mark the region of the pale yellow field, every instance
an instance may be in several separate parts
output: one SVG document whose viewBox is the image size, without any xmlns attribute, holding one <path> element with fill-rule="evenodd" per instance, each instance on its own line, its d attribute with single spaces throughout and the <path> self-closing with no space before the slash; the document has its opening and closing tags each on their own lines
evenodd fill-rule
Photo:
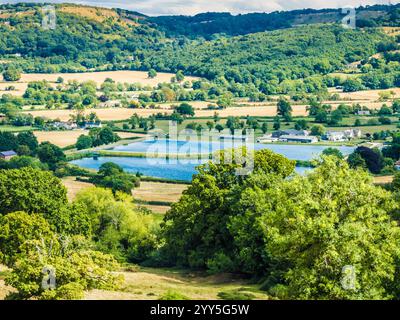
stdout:
<svg viewBox="0 0 400 320">
<path fill-rule="evenodd" d="M 39 142 L 39 143 L 44 142 L 49 142 L 56 145 L 60 147 L 64 147 L 69 146 L 75 144 L 77 140 L 80 135 L 87 135 L 89 131 L 81 130 L 76 130 L 72 131 L 35 131 L 33 132 L 37 138 Z"/>
<path fill-rule="evenodd" d="M 358 101 L 364 101 L 374 102 L 378 101 L 379 97 L 379 92 L 389 92 L 393 91 L 395 94 L 394 98 L 400 98 L 400 88 L 390 88 L 392 89 L 380 90 L 371 90 L 352 92 L 347 93 L 341 92 L 336 91 L 338 90 L 330 90 L 331 93 L 335 92 L 339 93 L 340 97 L 347 100 L 348 99 Z"/>
<path fill-rule="evenodd" d="M 258 290 L 257 286 L 250 284 L 244 280 L 228 274 L 223 274 L 215 276 L 206 276 L 196 273 L 183 273 L 175 270 L 146 268 L 142 268 L 137 272 L 122 272 L 125 279 L 123 290 L 117 292 L 98 290 L 93 290 L 85 294 L 85 300 L 157 300 L 169 291 L 179 293 L 191 299 L 206 300 L 213 300 L 218 299 L 218 293 L 223 292 L 238 291 L 252 293 L 256 299 L 269 299 L 266 294 Z"/>
<path fill-rule="evenodd" d="M 136 113 L 140 116 L 147 117 L 159 113 L 172 113 L 172 110 L 160 109 L 139 109 L 117 108 L 110 108 L 106 109 L 89 109 L 85 112 L 88 113 L 95 112 L 99 118 L 103 121 L 124 120 L 128 119 Z M 25 112 L 33 115 L 31 116 L 38 117 L 36 116 L 42 117 L 53 120 L 58 119 L 62 121 L 69 121 L 73 112 L 72 110 L 51 110 L 29 111 Z"/>
<path fill-rule="evenodd" d="M 242 117 L 251 116 L 258 117 L 275 116 L 277 110 L 276 106 L 255 106 L 251 107 L 231 107 L 221 110 L 197 110 L 194 114 L 198 117 L 212 117 L 216 111 L 220 117 L 237 116 Z M 306 115 L 306 106 L 292 106 L 293 110 L 292 115 L 295 116 L 299 116 Z"/>
<path fill-rule="evenodd" d="M 36 73 L 28 74 L 22 74 L 20 81 L 16 82 L 6 82 L 7 85 L 19 85 L 30 82 L 35 81 L 46 80 L 50 82 L 55 82 L 61 76 L 65 81 L 74 80 L 80 82 L 89 81 L 89 80 L 97 82 L 99 84 L 103 83 L 105 79 L 110 78 L 117 82 L 125 83 L 141 83 L 144 85 L 149 85 L 154 86 L 163 82 L 169 82 L 174 75 L 171 73 L 158 73 L 156 78 L 148 78 L 147 72 L 139 71 L 107 71 L 103 72 L 96 72 L 74 73 L 65 73 L 43 74 Z M 186 82 L 199 79 L 195 77 L 185 77 Z"/>
<path fill-rule="evenodd" d="M 140 188 L 134 189 L 133 194 L 134 198 L 145 201 L 152 201 L 173 202 L 177 202 L 181 196 L 183 191 L 187 189 L 189 185 L 174 184 L 170 184 L 154 182 L 141 182 Z"/>
<path fill-rule="evenodd" d="M 66 81 L 72 80 L 76 80 L 79 82 L 90 81 L 88 80 L 94 81 L 100 85 L 106 78 L 110 78 L 117 82 L 126 83 L 140 83 L 144 85 L 156 86 L 160 83 L 167 82 L 169 83 L 174 74 L 170 73 L 158 73 L 156 77 L 152 79 L 148 78 L 147 72 L 137 71 L 108 71 L 104 72 L 96 72 L 74 73 L 34 74 L 36 73 L 28 74 L 22 74 L 21 79 L 17 82 L 4 82 L 2 76 L 0 75 L 1 82 L 0 83 L 0 94 L 11 94 L 17 96 L 22 96 L 26 90 L 29 82 L 36 81 L 46 80 L 54 84 L 58 78 L 61 77 Z M 14 86 L 16 90 L 10 91 L 4 91 L 7 86 Z M 185 77 L 185 81 L 191 81 L 199 79 L 194 77 Z"/>
<path fill-rule="evenodd" d="M 93 187 L 93 184 L 79 181 L 76 180 L 75 177 L 67 177 L 62 179 L 62 184 L 66 187 L 67 191 L 67 196 L 69 201 L 73 201 L 75 198 L 78 192 L 82 191 L 81 190 Z"/>
<path fill-rule="evenodd" d="M 72 131 L 35 131 L 33 132 L 38 139 L 39 143 L 44 142 L 49 142 L 63 148 L 71 145 L 75 144 L 77 140 L 80 135 L 86 135 L 90 132 L 87 130 L 74 130 Z M 118 132 L 119 137 L 123 139 L 130 138 L 137 136 L 137 134 L 132 133 Z"/>
<path fill-rule="evenodd" d="M 394 177 L 392 176 L 380 176 L 378 177 L 374 177 L 374 183 L 377 184 L 385 184 L 390 183 L 392 182 Z"/>
</svg>

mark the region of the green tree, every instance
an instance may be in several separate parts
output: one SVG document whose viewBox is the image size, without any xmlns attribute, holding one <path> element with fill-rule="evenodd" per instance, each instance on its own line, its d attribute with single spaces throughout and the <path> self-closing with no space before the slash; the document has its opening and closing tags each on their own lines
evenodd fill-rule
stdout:
<svg viewBox="0 0 400 320">
<path fill-rule="evenodd" d="M 55 145 L 48 142 L 44 142 L 39 145 L 37 153 L 40 160 L 42 162 L 47 164 L 51 170 L 55 170 L 57 166 L 57 164 L 61 162 L 66 161 L 66 157 L 62 149 Z"/>
<path fill-rule="evenodd" d="M 278 115 L 286 118 L 287 117 L 291 117 L 292 109 L 290 102 L 283 98 L 280 98 L 277 104 L 277 113 Z"/>
<path fill-rule="evenodd" d="M 186 103 L 181 103 L 176 109 L 176 113 L 177 111 L 180 115 L 193 117 L 195 114 L 194 109 L 190 104 Z"/>
<path fill-rule="evenodd" d="M 150 69 L 148 73 L 148 77 L 152 79 L 153 78 L 157 77 L 157 73 L 156 70 L 152 69 Z"/>
<path fill-rule="evenodd" d="M 323 136 L 325 134 L 326 130 L 324 126 L 322 125 L 314 125 L 313 127 L 312 125 L 311 131 L 311 135 L 316 136 Z"/>
<path fill-rule="evenodd" d="M 18 81 L 21 79 L 21 73 L 18 69 L 11 67 L 9 68 L 7 68 L 3 73 L 3 79 L 6 81 L 11 81 L 9 82 Z"/>
<path fill-rule="evenodd" d="M 326 157 L 317 169 L 306 177 L 297 177 L 290 181 L 282 181 L 272 190 L 258 198 L 253 199 L 255 203 L 264 203 L 260 207 L 261 215 L 260 222 L 267 240 L 265 250 L 274 257 L 282 279 L 277 285 L 269 287 L 270 292 L 279 293 L 280 298 L 299 299 L 387 299 L 393 297 L 387 289 L 387 284 L 394 281 L 398 253 L 399 229 L 388 214 L 397 206 L 389 192 L 373 185 L 371 177 L 366 172 L 350 170 L 347 164 L 331 157 Z M 355 275 L 351 278 L 345 273 L 346 269 Z"/>
<path fill-rule="evenodd" d="M 12 268 L 17 258 L 21 253 L 21 246 L 27 241 L 34 240 L 43 241 L 49 245 L 54 235 L 48 222 L 41 216 L 37 214 L 28 214 L 24 212 L 14 212 L 0 217 L 0 256 L 2 263 Z"/>
<path fill-rule="evenodd" d="M 91 136 L 84 135 L 80 135 L 77 140 L 76 147 L 78 150 L 88 149 L 92 147 L 93 145 L 93 140 Z"/>
<path fill-rule="evenodd" d="M 344 157 L 340 150 L 336 148 L 334 148 L 328 147 L 330 148 L 325 149 L 322 154 L 326 156 L 334 156 L 340 159 L 344 159 Z"/>
<path fill-rule="evenodd" d="M 176 81 L 181 82 L 183 81 L 185 77 L 184 76 L 183 72 L 180 70 L 176 73 L 175 77 L 176 79 Z"/>
<path fill-rule="evenodd" d="M 30 213 L 34 213 L 43 214 L 45 218 L 49 215 L 56 215 L 67 203 L 66 190 L 59 179 L 53 176 L 51 172 L 42 171 L 28 167 L 16 170 L 0 170 L 0 214 L 6 214 L 19 211 Z"/>
<path fill-rule="evenodd" d="M 171 263 L 193 267 L 209 267 L 218 265 L 219 270 L 230 271 L 238 270 L 240 262 L 236 260 L 235 252 L 240 249 L 235 247 L 232 234 L 229 230 L 230 219 L 237 214 L 236 207 L 237 192 L 250 177 L 237 176 L 237 169 L 241 168 L 239 155 L 230 151 L 222 151 L 217 154 L 220 160 L 220 164 L 211 162 L 198 168 L 199 173 L 194 177 L 191 185 L 180 199 L 166 215 L 162 226 L 166 244 L 164 250 Z M 271 173 L 283 179 L 293 173 L 295 162 L 287 159 L 268 150 L 255 151 L 253 174 L 262 173 Z M 231 163 L 224 164 L 227 158 L 232 159 Z"/>
</svg>

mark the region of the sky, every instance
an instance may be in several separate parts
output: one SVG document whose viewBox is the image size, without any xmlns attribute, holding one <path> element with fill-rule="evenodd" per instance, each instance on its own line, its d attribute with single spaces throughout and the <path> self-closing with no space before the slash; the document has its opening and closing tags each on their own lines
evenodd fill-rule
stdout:
<svg viewBox="0 0 400 320">
<path fill-rule="evenodd" d="M 36 2 L 40 3 L 42 2 L 63 3 L 68 2 L 72 3 L 101 6 L 105 7 L 122 8 L 140 12 L 147 15 L 192 15 L 203 12 L 230 12 L 234 14 L 254 12 L 268 12 L 280 10 L 289 10 L 305 8 L 342 8 L 348 6 L 354 6 L 380 4 L 388 4 L 390 0 L 213 0 L 136 0 L 102 0 L 98 1 L 92 0 L 77 1 L 61 0 L 31 0 L 27 1 L 11 0 L 0 0 L 1 3 Z M 392 4 L 400 3 L 400 0 L 391 0 Z"/>
</svg>

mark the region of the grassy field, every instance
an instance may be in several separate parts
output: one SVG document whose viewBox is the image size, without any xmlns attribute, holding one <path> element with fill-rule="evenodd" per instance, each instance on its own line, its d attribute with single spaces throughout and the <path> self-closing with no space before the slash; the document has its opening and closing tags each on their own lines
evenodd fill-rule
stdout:
<svg viewBox="0 0 400 320">
<path fill-rule="evenodd" d="M 121 288 L 117 291 L 94 290 L 85 292 L 85 300 L 157 300 L 167 293 L 178 293 L 190 299 L 200 299 L 211 300 L 220 299 L 219 293 L 242 293 L 250 294 L 253 299 L 265 300 L 269 298 L 265 293 L 259 289 L 259 285 L 252 283 L 248 280 L 244 279 L 237 275 L 227 274 L 222 274 L 215 276 L 211 276 L 204 273 L 187 271 L 178 269 L 152 268 L 145 268 L 134 266 L 129 267 L 118 272 L 123 275 L 125 280 Z M 0 300 L 3 300 L 7 294 L 14 291 L 13 287 L 9 287 L 4 284 L 4 278 L 10 270 L 0 264 Z"/>
<path fill-rule="evenodd" d="M 5 125 L 1 125 L 0 127 L 0 131 L 7 132 L 17 132 L 32 131 L 33 129 L 32 127 L 26 126 L 19 126 Z"/>
<path fill-rule="evenodd" d="M 158 214 L 163 214 L 167 212 L 170 208 L 168 204 L 173 203 L 178 201 L 181 196 L 183 191 L 187 189 L 188 185 L 176 184 L 170 184 L 155 182 L 146 182 L 142 181 L 139 188 L 133 189 L 133 197 L 141 203 L 141 205 Z"/>
<path fill-rule="evenodd" d="M 263 292 L 259 290 L 259 286 L 254 284 L 250 284 L 248 280 L 241 279 L 237 276 L 228 274 L 223 274 L 216 276 L 207 276 L 206 274 L 184 271 L 186 270 L 151 268 L 141 268 L 136 272 L 122 272 L 125 278 L 125 282 L 121 291 L 115 292 L 99 290 L 94 290 L 86 293 L 85 299 L 90 300 L 158 300 L 168 292 L 180 293 L 190 299 L 203 299 L 208 300 L 215 299 L 219 299 L 218 294 L 222 292 L 235 292 L 248 293 L 253 295 L 255 299 L 268 299 L 268 296 Z"/>
</svg>

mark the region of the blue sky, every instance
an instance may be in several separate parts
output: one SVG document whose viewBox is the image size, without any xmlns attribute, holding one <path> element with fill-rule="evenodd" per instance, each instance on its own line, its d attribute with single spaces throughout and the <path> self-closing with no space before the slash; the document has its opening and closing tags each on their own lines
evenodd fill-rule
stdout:
<svg viewBox="0 0 400 320">
<path fill-rule="evenodd" d="M 213 1 L 207 0 L 112 0 L 108 1 L 104 0 L 97 1 L 91 0 L 77 1 L 59 0 L 47 0 L 46 2 L 60 3 L 67 2 L 92 5 L 108 7 L 115 7 L 124 8 L 140 12 L 149 15 L 181 14 L 188 15 L 211 11 L 222 12 L 230 12 L 235 14 L 253 12 L 269 12 L 279 10 L 289 10 L 303 8 L 339 8 L 349 6 L 353 6 L 379 4 L 388 4 L 390 0 L 294 0 L 217 0 Z M 0 3 L 37 2 L 42 2 L 45 0 L 32 0 L 28 1 L 8 0 L 0 0 Z M 400 2 L 400 0 L 391 0 L 393 4 Z"/>
</svg>

